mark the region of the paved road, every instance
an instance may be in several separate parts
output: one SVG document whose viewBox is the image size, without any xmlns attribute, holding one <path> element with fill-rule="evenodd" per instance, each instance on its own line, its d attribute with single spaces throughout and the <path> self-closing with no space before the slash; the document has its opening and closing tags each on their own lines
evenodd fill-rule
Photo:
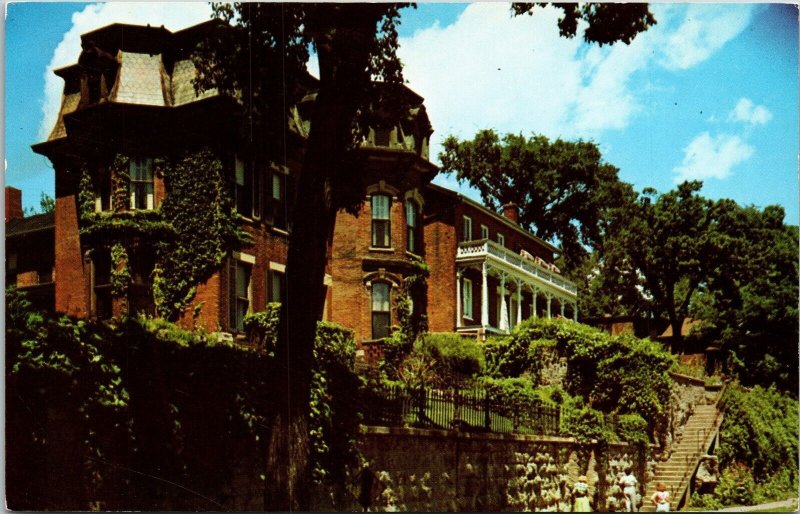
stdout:
<svg viewBox="0 0 800 514">
<path fill-rule="evenodd" d="M 793 506 L 797 507 L 798 503 L 798 499 L 791 499 L 782 501 L 752 506 L 736 507 L 721 509 L 717 512 L 760 512 L 769 509 Z"/>
</svg>

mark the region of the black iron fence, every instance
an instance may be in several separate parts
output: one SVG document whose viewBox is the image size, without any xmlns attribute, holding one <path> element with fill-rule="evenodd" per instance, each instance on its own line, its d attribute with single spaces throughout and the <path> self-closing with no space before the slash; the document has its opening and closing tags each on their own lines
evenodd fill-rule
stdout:
<svg viewBox="0 0 800 514">
<path fill-rule="evenodd" d="M 512 402 L 494 397 L 486 390 L 481 388 L 467 389 L 443 389 L 421 388 L 410 390 L 400 387 L 391 387 L 380 392 L 374 391 L 363 397 L 364 424 L 379 426 L 400 426 L 508 433 L 555 435 L 560 433 L 561 412 L 559 407 L 536 400 L 524 403 Z"/>
</svg>

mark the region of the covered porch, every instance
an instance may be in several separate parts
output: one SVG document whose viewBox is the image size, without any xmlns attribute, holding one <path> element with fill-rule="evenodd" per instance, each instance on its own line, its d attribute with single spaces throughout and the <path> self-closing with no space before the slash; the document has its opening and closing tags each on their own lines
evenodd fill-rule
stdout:
<svg viewBox="0 0 800 514">
<path fill-rule="evenodd" d="M 456 262 L 456 313 L 455 326 L 458 333 L 497 334 L 507 334 L 514 326 L 531 317 L 568 317 L 577 322 L 577 287 L 546 263 L 527 254 L 520 255 L 490 240 L 485 239 L 460 243 L 457 251 Z"/>
</svg>

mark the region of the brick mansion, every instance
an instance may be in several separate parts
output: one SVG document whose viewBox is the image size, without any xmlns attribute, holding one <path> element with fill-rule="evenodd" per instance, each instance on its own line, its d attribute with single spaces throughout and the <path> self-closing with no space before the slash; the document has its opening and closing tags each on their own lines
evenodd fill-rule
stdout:
<svg viewBox="0 0 800 514">
<path fill-rule="evenodd" d="M 194 148 L 210 148 L 223 167 L 239 222 L 253 243 L 227 256 L 215 274 L 199 285 L 180 322 L 236 335 L 243 331 L 243 316 L 303 291 L 287 291 L 285 277 L 292 206 L 304 196 L 295 186 L 309 129 L 308 112 L 314 107 L 314 80 L 309 80 L 308 92 L 287 118 L 285 160 L 279 163 L 265 161 L 258 152 L 258 145 L 241 137 L 241 103 L 215 90 L 195 93 L 192 51 L 215 21 L 172 32 L 160 27 L 113 24 L 82 35 L 83 49 L 76 63 L 54 71 L 65 82 L 60 112 L 48 139 L 33 146 L 34 151 L 49 158 L 55 171 L 55 214 L 50 218 L 26 223 L 13 190 L 7 189 L 7 277 L 21 289 L 36 289 L 41 301 L 54 311 L 83 318 L 108 318 L 129 313 L 156 313 L 152 283 L 153 259 L 129 240 L 131 286 L 125 299 L 113 294 L 111 247 L 87 243 L 80 230 L 81 169 L 90 172 L 94 211 L 125 218 L 132 211 L 158 211 L 170 192 L 153 159 Z M 412 308 L 424 309 L 431 332 L 455 332 L 483 337 L 491 333 L 505 333 L 527 318 L 562 316 L 577 320 L 577 288 L 553 265 L 558 249 L 519 226 L 517 206 L 508 203 L 499 214 L 459 193 L 431 183 L 439 170 L 429 157 L 429 140 L 433 132 L 422 97 L 404 86 L 399 91 L 411 106 L 406 116 L 370 128 L 361 145 L 365 193 L 359 214 L 339 213 L 328 253 L 325 278 L 326 296 L 323 318 L 352 329 L 361 347 L 388 336 L 397 323 L 396 304 L 400 288 L 416 262 L 424 262 L 429 269 L 426 298 L 412 300 Z M 126 158 L 129 185 L 124 196 L 115 193 L 114 159 L 121 155 Z M 45 242 L 30 245 L 31 236 Z"/>
</svg>

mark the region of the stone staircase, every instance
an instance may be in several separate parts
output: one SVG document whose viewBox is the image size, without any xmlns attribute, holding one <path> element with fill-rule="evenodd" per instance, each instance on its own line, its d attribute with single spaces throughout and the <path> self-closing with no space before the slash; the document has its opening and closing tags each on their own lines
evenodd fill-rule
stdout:
<svg viewBox="0 0 800 514">
<path fill-rule="evenodd" d="M 647 486 L 647 492 L 643 499 L 642 512 L 655 512 L 655 507 L 649 499 L 656 491 L 656 484 L 663 481 L 666 485 L 671 497 L 671 510 L 677 510 L 683 502 L 683 498 L 686 494 L 691 480 L 698 465 L 700 456 L 707 452 L 716 435 L 722 420 L 722 416 L 715 405 L 697 405 L 684 428 L 682 439 L 674 448 L 669 460 L 657 464 L 654 478 Z"/>
</svg>

